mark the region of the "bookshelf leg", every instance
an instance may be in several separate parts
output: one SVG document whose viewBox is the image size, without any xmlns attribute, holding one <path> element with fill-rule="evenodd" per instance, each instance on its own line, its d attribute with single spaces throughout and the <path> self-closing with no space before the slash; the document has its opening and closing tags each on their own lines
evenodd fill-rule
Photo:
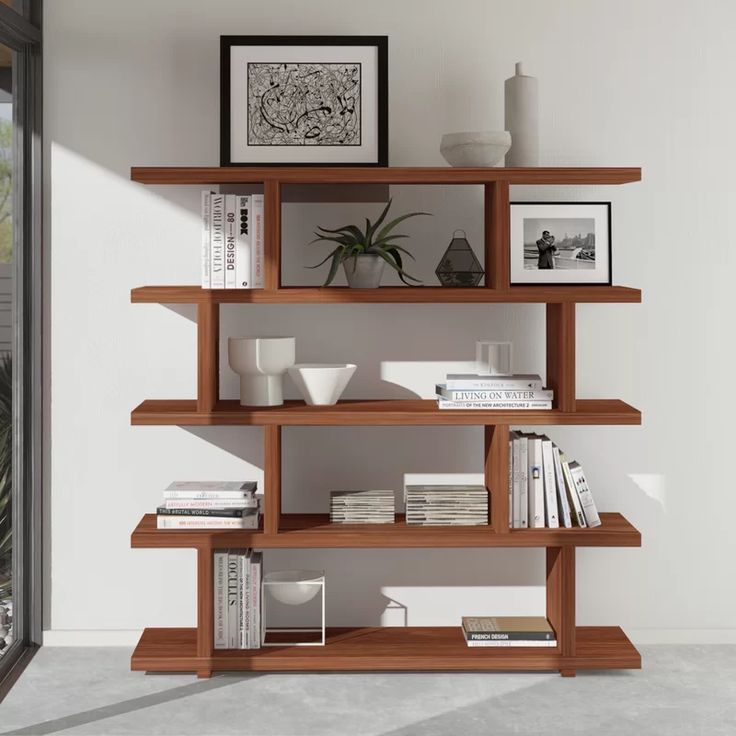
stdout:
<svg viewBox="0 0 736 736">
<path fill-rule="evenodd" d="M 209 412 L 214 410 L 219 394 L 219 304 L 205 302 L 198 305 L 197 310 L 198 360 L 198 375 L 197 412 Z"/>
<path fill-rule="evenodd" d="M 546 360 L 547 382 L 548 387 L 554 390 L 554 406 L 563 411 L 575 411 L 576 374 L 575 369 L 575 345 L 576 341 L 575 324 L 575 303 L 549 303 L 546 309 Z"/>
<path fill-rule="evenodd" d="M 209 548 L 199 548 L 197 554 L 197 657 L 211 657 L 214 650 L 214 623 L 213 619 L 214 605 L 214 585 L 213 550 Z"/>
<path fill-rule="evenodd" d="M 508 289 L 510 279 L 509 250 L 510 246 L 509 237 L 510 208 L 509 203 L 509 183 L 500 181 L 486 184 L 484 201 L 485 221 L 485 284 L 487 288 L 504 290 Z"/>
<path fill-rule="evenodd" d="M 558 643 L 557 652 L 564 658 L 574 658 L 576 650 L 575 593 L 575 547 L 551 547 L 546 549 L 546 599 L 547 617 L 556 634 Z M 560 668 L 562 676 L 570 676 L 575 672 L 574 668 Z"/>
<path fill-rule="evenodd" d="M 490 522 L 495 533 L 509 533 L 509 516 L 508 482 L 509 464 L 508 460 L 509 444 L 509 429 L 508 425 L 485 426 L 485 483 L 489 492 L 490 504 Z"/>
<path fill-rule="evenodd" d="M 198 680 L 199 679 L 206 679 L 211 678 L 213 673 L 211 669 L 200 669 L 196 672 Z"/>
<path fill-rule="evenodd" d="M 266 425 L 264 429 L 264 530 L 265 534 L 277 534 L 280 526 L 281 504 L 281 425 Z"/>
<path fill-rule="evenodd" d="M 576 670 L 571 668 L 566 668 L 568 669 L 561 669 L 559 674 L 563 677 L 575 677 L 576 675 Z"/>
</svg>

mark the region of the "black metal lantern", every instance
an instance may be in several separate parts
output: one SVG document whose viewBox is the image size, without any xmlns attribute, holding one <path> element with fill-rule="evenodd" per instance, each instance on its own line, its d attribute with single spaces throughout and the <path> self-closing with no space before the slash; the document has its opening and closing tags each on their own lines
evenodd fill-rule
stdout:
<svg viewBox="0 0 736 736">
<path fill-rule="evenodd" d="M 484 275 L 484 271 L 468 242 L 465 230 L 454 230 L 452 239 L 440 262 L 435 271 L 437 278 L 443 286 L 452 287 L 476 287 Z M 463 237 L 458 237 L 456 233 L 461 233 Z"/>
</svg>

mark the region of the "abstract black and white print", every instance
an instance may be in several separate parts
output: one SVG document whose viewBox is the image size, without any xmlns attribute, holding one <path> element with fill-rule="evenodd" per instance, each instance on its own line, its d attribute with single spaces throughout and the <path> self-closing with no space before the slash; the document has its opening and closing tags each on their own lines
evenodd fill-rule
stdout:
<svg viewBox="0 0 736 736">
<path fill-rule="evenodd" d="M 247 67 L 247 103 L 248 107 L 247 134 L 248 146 L 361 146 L 361 63 L 278 63 L 248 62 Z"/>
</svg>

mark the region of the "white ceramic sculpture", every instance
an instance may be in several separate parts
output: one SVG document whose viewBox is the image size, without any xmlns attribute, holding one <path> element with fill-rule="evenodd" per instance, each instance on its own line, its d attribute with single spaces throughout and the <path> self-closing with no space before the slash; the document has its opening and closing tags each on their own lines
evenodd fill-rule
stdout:
<svg viewBox="0 0 736 736">
<path fill-rule="evenodd" d="M 304 398 L 308 405 L 331 405 L 336 404 L 356 369 L 356 364 L 296 364 L 288 369 L 289 374 Z"/>
<path fill-rule="evenodd" d="M 514 76 L 505 81 L 505 128 L 510 133 L 512 141 L 511 148 L 506 157 L 506 167 L 532 167 L 539 166 L 539 139 L 538 80 L 534 77 L 524 75 L 521 62 L 517 62 Z"/>
<path fill-rule="evenodd" d="M 275 600 L 285 604 L 294 606 L 304 604 L 316 596 L 324 582 L 324 571 L 306 570 L 287 570 L 267 573 L 264 578 L 264 587 L 268 590 Z"/>
<path fill-rule="evenodd" d="M 443 135 L 440 148 L 441 154 L 452 167 L 490 167 L 499 163 L 512 145 L 512 138 L 508 131 L 483 131 L 481 132 L 464 132 L 447 134 Z"/>
<path fill-rule="evenodd" d="M 476 341 L 476 361 L 478 373 L 482 375 L 496 375 L 501 376 L 508 375 L 512 375 L 512 342 L 483 341 Z"/>
<path fill-rule="evenodd" d="M 295 361 L 295 337 L 261 337 L 255 338 L 235 337 L 228 340 L 228 355 L 230 368 L 240 376 L 240 404 L 247 406 L 274 406 L 283 404 L 282 378 L 284 373 Z"/>
</svg>

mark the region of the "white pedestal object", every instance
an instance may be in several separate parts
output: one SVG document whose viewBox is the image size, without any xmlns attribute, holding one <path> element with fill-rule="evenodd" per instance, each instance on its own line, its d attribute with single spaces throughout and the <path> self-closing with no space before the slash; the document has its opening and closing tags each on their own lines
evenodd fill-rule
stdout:
<svg viewBox="0 0 736 736">
<path fill-rule="evenodd" d="M 482 341 L 476 341 L 476 361 L 478 373 L 482 375 L 494 375 L 503 376 L 512 375 L 512 342 Z"/>
<path fill-rule="evenodd" d="M 511 134 L 511 150 L 507 153 L 505 162 L 507 167 L 532 167 L 539 166 L 539 120 L 538 97 L 538 80 L 534 77 L 523 75 L 522 62 L 516 62 L 516 74 L 505 81 L 505 129 Z"/>
<path fill-rule="evenodd" d="M 240 404 L 246 406 L 274 406 L 283 404 L 282 378 L 284 373 L 295 361 L 295 337 L 260 337 L 256 338 L 236 337 L 228 340 L 228 355 L 230 368 L 240 376 Z"/>
<path fill-rule="evenodd" d="M 325 578 L 324 571 L 297 570 L 289 570 L 269 573 L 265 575 L 262 584 L 262 646 L 324 646 L 326 641 L 325 604 Z M 286 605 L 297 606 L 306 603 L 314 598 L 321 591 L 321 628 L 268 628 L 267 607 L 268 593 L 276 600 Z M 321 633 L 321 641 L 283 642 L 266 642 L 269 633 L 293 633 Z"/>
</svg>

